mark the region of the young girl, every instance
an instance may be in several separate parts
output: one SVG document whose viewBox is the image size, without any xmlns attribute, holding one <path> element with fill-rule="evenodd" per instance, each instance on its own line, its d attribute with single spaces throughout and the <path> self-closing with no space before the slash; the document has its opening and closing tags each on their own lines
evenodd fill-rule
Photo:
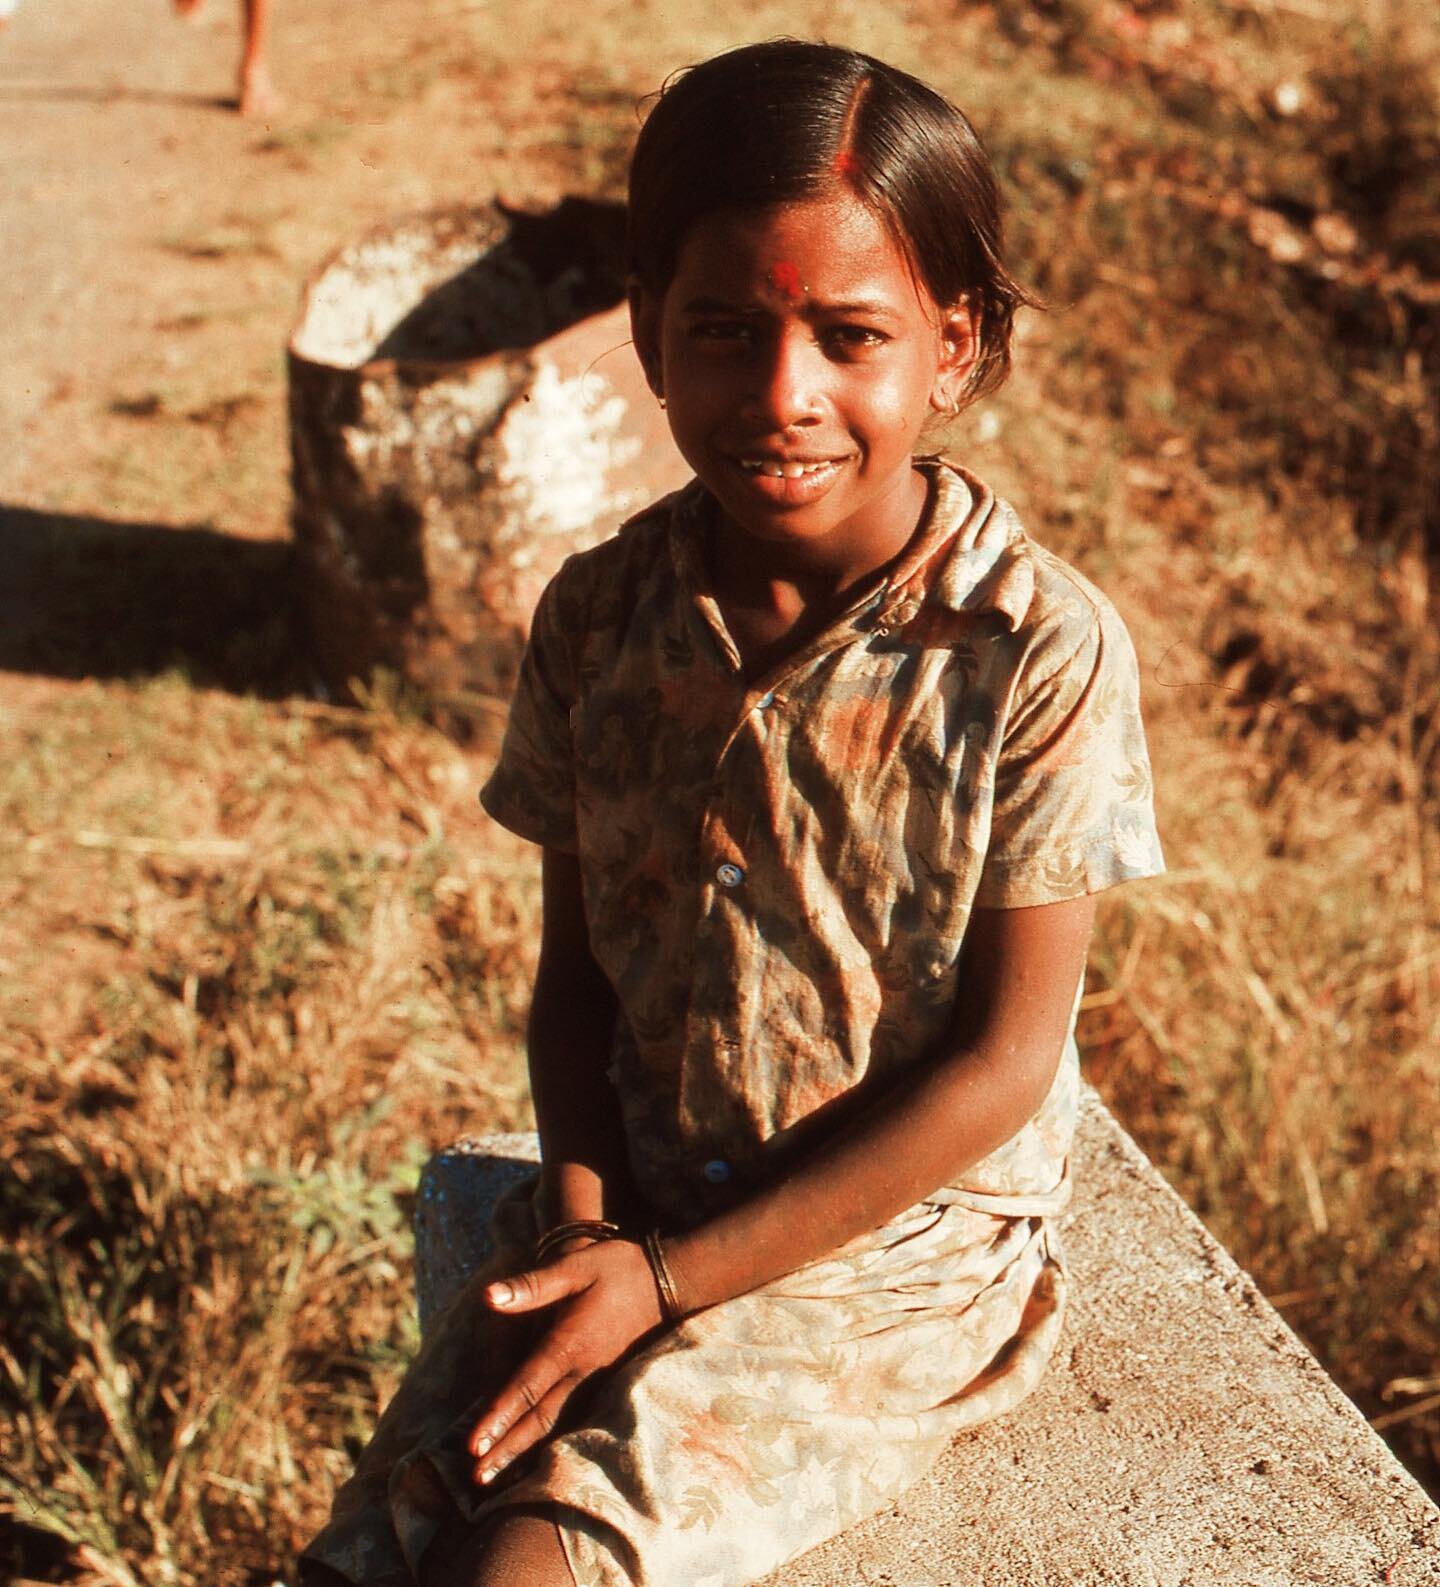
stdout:
<svg viewBox="0 0 1440 1587">
<path fill-rule="evenodd" d="M 669 84 L 640 135 L 630 179 L 634 343 L 696 480 L 563 568 L 540 603 L 499 763 L 481 798 L 493 817 L 543 847 L 544 929 L 528 1037 L 543 1168 L 532 1193 L 501 1207 L 499 1265 L 473 1279 L 433 1332 L 306 1562 L 314 1582 L 741 1587 L 894 1499 L 962 1428 L 1011 1408 L 1035 1384 L 1056 1341 L 1065 1285 L 1051 1223 L 1064 1204 L 1078 1080 L 1073 1027 L 1096 891 L 1160 869 L 1130 642 L 1105 597 L 1026 536 L 1010 508 L 958 464 L 913 456 L 928 424 L 1002 381 L 1019 290 L 1003 268 L 995 181 L 976 135 L 959 111 L 906 74 L 843 48 L 780 41 L 733 51 Z"/>
</svg>

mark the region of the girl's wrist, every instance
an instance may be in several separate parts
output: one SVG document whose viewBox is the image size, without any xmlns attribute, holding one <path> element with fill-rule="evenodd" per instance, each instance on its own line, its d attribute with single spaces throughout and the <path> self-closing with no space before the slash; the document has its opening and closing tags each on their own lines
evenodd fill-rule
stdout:
<svg viewBox="0 0 1440 1587">
<path fill-rule="evenodd" d="M 656 1228 L 643 1235 L 641 1242 L 655 1285 L 662 1318 L 667 1323 L 676 1323 L 694 1309 L 686 1304 L 676 1282 L 669 1258 L 668 1243 L 664 1241 Z"/>
<path fill-rule="evenodd" d="M 704 1281 L 703 1256 L 697 1268 L 694 1246 L 696 1231 L 672 1235 L 660 1235 L 657 1230 L 655 1237 L 679 1316 L 687 1316 L 730 1298 L 728 1294 L 709 1291 Z"/>
<path fill-rule="evenodd" d="M 606 1187 L 599 1175 L 585 1165 L 562 1160 L 543 1163 L 534 1199 L 534 1210 L 537 1238 L 559 1225 L 582 1220 L 606 1221 L 608 1215 Z"/>
<path fill-rule="evenodd" d="M 622 1238 L 624 1233 L 618 1223 L 600 1218 L 572 1218 L 553 1223 L 540 1234 L 535 1244 L 534 1259 L 537 1265 L 555 1256 L 568 1254 L 572 1250 L 591 1244 Z"/>
</svg>

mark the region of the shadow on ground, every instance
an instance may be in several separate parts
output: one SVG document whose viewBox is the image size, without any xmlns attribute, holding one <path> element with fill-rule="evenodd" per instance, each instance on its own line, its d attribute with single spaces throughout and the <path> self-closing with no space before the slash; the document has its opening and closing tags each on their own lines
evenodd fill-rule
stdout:
<svg viewBox="0 0 1440 1587">
<path fill-rule="evenodd" d="M 180 528 L 71 516 L 0 506 L 0 669 L 68 678 L 141 678 L 180 668 L 194 683 L 272 699 L 307 690 L 311 675 L 295 603 L 291 544 L 254 541 L 199 527 Z"/>
<path fill-rule="evenodd" d="M 221 96 L 140 88 L 121 84 L 105 85 L 79 85 L 6 81 L 0 83 L 0 102 L 55 104 L 71 103 L 88 105 L 127 102 L 160 105 L 183 109 L 235 111 L 239 106 L 236 96 Z"/>
</svg>

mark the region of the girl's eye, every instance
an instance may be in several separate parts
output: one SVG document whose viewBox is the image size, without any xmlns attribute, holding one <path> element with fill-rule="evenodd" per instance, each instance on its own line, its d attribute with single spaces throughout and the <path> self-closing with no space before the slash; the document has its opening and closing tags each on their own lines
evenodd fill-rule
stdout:
<svg viewBox="0 0 1440 1587">
<path fill-rule="evenodd" d="M 824 334 L 826 340 L 843 355 L 852 355 L 878 348 L 889 339 L 884 333 L 871 327 L 856 325 L 840 325 L 828 329 Z"/>
<path fill-rule="evenodd" d="M 692 326 L 690 335 L 703 342 L 723 343 L 746 342 L 753 338 L 754 333 L 753 328 L 740 321 L 730 322 L 701 322 Z"/>
<path fill-rule="evenodd" d="M 820 328 L 816 333 L 816 341 L 831 358 L 853 359 L 878 348 L 891 339 L 886 333 L 872 327 L 854 324 L 841 324 Z M 741 320 L 726 321 L 697 321 L 690 326 L 689 335 L 697 343 L 717 349 L 734 349 L 748 352 L 754 349 L 767 334 L 760 326 Z"/>
</svg>

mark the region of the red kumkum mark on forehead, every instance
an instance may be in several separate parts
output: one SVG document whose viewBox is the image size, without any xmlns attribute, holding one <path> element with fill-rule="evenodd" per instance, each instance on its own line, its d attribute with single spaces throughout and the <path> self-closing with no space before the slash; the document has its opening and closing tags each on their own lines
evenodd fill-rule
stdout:
<svg viewBox="0 0 1440 1587">
<path fill-rule="evenodd" d="M 799 269 L 792 261 L 782 260 L 774 264 L 768 272 L 769 283 L 787 302 L 794 303 L 804 295 L 805 289 L 801 281 Z"/>
</svg>

